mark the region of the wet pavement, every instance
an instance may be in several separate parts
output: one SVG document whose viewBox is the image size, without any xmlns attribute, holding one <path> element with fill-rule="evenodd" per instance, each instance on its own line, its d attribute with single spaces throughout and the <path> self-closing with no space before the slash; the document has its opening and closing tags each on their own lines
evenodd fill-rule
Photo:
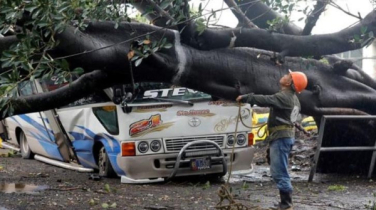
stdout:
<svg viewBox="0 0 376 210">
<path fill-rule="evenodd" d="M 205 178 L 182 177 L 166 183 L 135 185 L 120 184 L 120 178 L 108 179 L 104 178 L 98 181 L 90 179 L 90 174 L 75 172 L 42 163 L 35 160 L 25 160 L 16 155 L 12 157 L 0 158 L 0 183 L 0 210 L 40 209 L 42 205 L 44 210 L 53 209 L 104 209 L 103 206 L 118 206 L 114 209 L 142 210 L 146 209 L 193 210 L 214 209 L 219 200 L 217 192 L 226 179 L 218 180 L 212 180 Z M 290 171 L 294 192 L 293 197 L 295 204 L 295 209 L 312 210 L 362 209 L 369 210 L 373 208 L 365 206 L 371 203 L 376 203 L 376 197 L 372 194 L 376 192 L 376 182 L 361 176 L 330 175 L 316 174 L 313 183 L 307 183 L 309 170 L 303 167 L 301 171 Z M 269 165 L 255 165 L 251 173 L 232 176 L 230 180 L 233 194 L 235 200 L 248 206 L 257 206 L 264 210 L 273 206 L 279 200 L 278 191 L 270 175 Z"/>
<path fill-rule="evenodd" d="M 270 168 L 267 166 L 260 166 L 254 165 L 251 173 L 238 175 L 232 175 L 230 179 L 231 184 L 232 183 L 244 182 L 268 182 L 272 181 L 272 178 L 270 172 Z M 291 168 L 289 172 L 290 176 L 293 181 L 307 181 L 309 176 L 308 172 L 306 171 L 295 171 Z"/>
</svg>

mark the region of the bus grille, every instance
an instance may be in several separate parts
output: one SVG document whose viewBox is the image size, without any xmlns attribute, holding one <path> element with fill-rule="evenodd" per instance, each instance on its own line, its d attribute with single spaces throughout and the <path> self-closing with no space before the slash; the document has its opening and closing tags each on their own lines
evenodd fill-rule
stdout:
<svg viewBox="0 0 376 210">
<path fill-rule="evenodd" d="M 188 143 L 199 140 L 208 140 L 216 142 L 222 149 L 224 145 L 224 141 L 225 135 L 220 135 L 222 136 L 202 136 L 198 137 L 178 138 L 167 138 L 165 139 L 166 149 L 167 152 L 178 152 Z M 203 143 L 205 144 L 203 144 L 194 145 L 190 147 L 185 151 L 200 150 L 211 149 L 215 149 L 215 146 L 209 144 Z"/>
</svg>

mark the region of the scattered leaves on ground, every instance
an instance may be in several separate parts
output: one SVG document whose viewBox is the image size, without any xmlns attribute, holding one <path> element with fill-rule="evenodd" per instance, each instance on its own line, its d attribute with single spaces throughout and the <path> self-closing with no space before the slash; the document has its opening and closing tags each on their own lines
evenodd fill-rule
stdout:
<svg viewBox="0 0 376 210">
<path fill-rule="evenodd" d="M 328 187 L 328 190 L 331 191 L 343 191 L 347 188 L 345 186 L 341 185 L 332 185 Z"/>
</svg>

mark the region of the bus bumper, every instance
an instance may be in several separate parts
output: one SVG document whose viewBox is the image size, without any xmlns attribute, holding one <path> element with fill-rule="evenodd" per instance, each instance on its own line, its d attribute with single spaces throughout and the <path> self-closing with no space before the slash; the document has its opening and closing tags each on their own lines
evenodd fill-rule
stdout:
<svg viewBox="0 0 376 210">
<path fill-rule="evenodd" d="M 168 154 L 161 154 L 140 156 L 124 157 L 120 157 L 118 160 L 119 167 L 123 169 L 126 175 L 121 177 L 121 183 L 137 184 L 148 183 L 161 182 L 170 177 L 174 170 L 178 154 L 179 153 L 172 153 Z M 214 158 L 210 169 L 192 171 L 189 162 L 189 158 L 185 158 L 185 161 L 180 163 L 180 166 L 174 176 L 181 176 L 204 175 L 214 174 L 223 175 L 223 163 L 219 160 Z M 254 147 L 247 147 L 243 148 L 235 148 L 234 155 L 234 159 L 232 169 L 234 171 L 240 171 L 249 170 L 253 167 L 251 165 L 255 151 Z M 224 156 L 227 163 L 227 167 L 230 168 L 231 149 L 223 149 Z"/>
</svg>

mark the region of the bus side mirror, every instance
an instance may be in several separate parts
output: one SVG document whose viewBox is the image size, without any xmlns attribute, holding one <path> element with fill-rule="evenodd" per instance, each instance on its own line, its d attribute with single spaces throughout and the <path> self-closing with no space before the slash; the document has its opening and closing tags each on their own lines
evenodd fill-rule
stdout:
<svg viewBox="0 0 376 210">
<path fill-rule="evenodd" d="M 131 102 L 133 97 L 133 94 L 131 92 L 127 92 L 124 96 L 122 101 L 121 103 L 122 109 L 124 113 L 130 113 L 132 111 L 132 107 L 128 107 L 128 102 Z"/>
<path fill-rule="evenodd" d="M 114 86 L 113 89 L 113 96 L 112 100 L 115 104 L 119 105 L 118 104 L 122 103 L 123 99 L 124 92 L 122 88 L 122 86 L 118 85 L 120 86 Z"/>
<path fill-rule="evenodd" d="M 127 114 L 131 112 L 133 107 L 129 107 L 126 105 L 127 106 L 122 106 L 122 109 L 124 113 L 128 113 Z"/>
</svg>

